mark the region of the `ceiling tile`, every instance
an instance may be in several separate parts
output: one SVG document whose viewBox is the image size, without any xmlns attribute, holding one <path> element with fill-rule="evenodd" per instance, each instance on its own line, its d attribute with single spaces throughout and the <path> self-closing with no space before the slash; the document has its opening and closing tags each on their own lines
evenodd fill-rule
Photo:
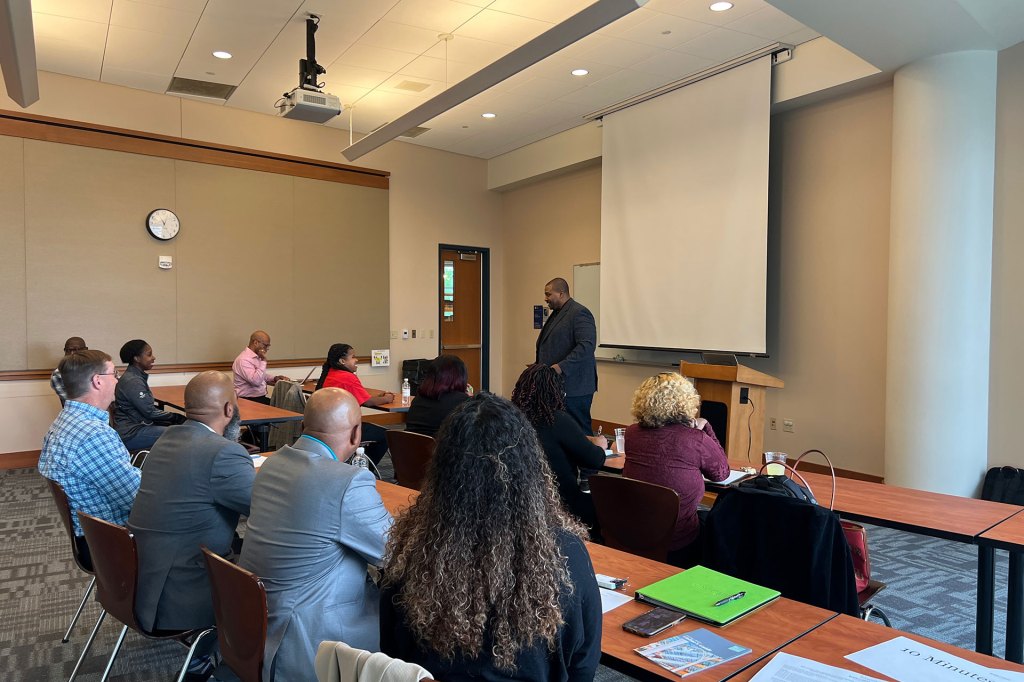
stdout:
<svg viewBox="0 0 1024 682">
<path fill-rule="evenodd" d="M 731 0 L 734 6 L 729 10 L 722 12 L 711 11 L 709 7 L 713 0 L 650 0 L 645 9 L 681 17 L 708 24 L 721 26 L 768 6 L 762 0 Z"/>
<path fill-rule="evenodd" d="M 440 40 L 438 32 L 429 29 L 398 23 L 381 20 L 360 37 L 357 43 L 376 47 L 405 52 L 420 54 L 431 48 Z"/>
<path fill-rule="evenodd" d="M 343 64 L 331 68 L 325 77 L 329 90 L 333 93 L 333 88 L 340 86 L 353 86 L 368 89 L 374 88 L 391 77 L 393 72 L 383 70 L 367 69 Z"/>
<path fill-rule="evenodd" d="M 820 34 L 812 29 L 806 27 L 782 36 L 778 40 L 781 42 L 793 45 L 798 45 L 820 37 Z"/>
<path fill-rule="evenodd" d="M 631 70 L 622 70 L 605 79 L 585 88 L 564 96 L 559 100 L 589 106 L 593 109 L 597 109 L 658 87 L 667 81 L 664 77 Z"/>
<path fill-rule="evenodd" d="M 726 29 L 718 28 L 679 47 L 680 51 L 720 63 L 755 50 L 774 41 Z"/>
<path fill-rule="evenodd" d="M 659 48 L 653 46 L 622 39 L 598 34 L 592 34 L 576 45 L 586 45 L 586 49 L 582 50 L 568 58 L 578 58 L 584 63 L 595 62 L 623 68 L 627 68 L 658 53 Z M 561 57 L 565 51 L 558 53 Z"/>
<path fill-rule="evenodd" d="M 645 7 L 642 7 L 634 11 L 621 17 L 613 22 L 598 30 L 601 35 L 620 36 L 625 32 L 643 23 L 649 19 L 655 14 Z"/>
<path fill-rule="evenodd" d="M 379 90 L 396 94 L 413 96 L 428 99 L 441 93 L 445 88 L 443 82 L 409 76 L 401 73 L 393 76 L 378 86 Z M 420 90 L 413 90 L 401 87 L 403 84 L 410 86 L 427 86 Z"/>
<path fill-rule="evenodd" d="M 459 62 L 473 65 L 478 69 L 492 63 L 512 50 L 511 46 L 494 42 L 476 39 L 456 33 L 454 39 L 446 43 L 442 41 L 423 54 L 427 56 L 444 59 L 447 51 L 447 57 L 449 61 Z"/>
<path fill-rule="evenodd" d="M 344 52 L 338 59 L 332 69 L 336 69 L 338 65 L 346 65 L 388 72 L 392 74 L 397 72 L 416 59 L 417 55 L 407 52 L 401 52 L 357 43 Z"/>
<path fill-rule="evenodd" d="M 33 0 L 31 4 L 33 15 L 40 14 L 45 14 L 73 19 L 78 19 L 106 24 L 110 17 L 112 0 Z"/>
<path fill-rule="evenodd" d="M 104 61 L 104 70 L 107 66 L 146 73 L 165 75 L 169 81 L 177 66 L 182 53 L 187 44 L 187 37 L 176 34 L 168 34 L 111 26 L 109 31 Z M 215 78 L 202 78 L 218 82 Z"/>
<path fill-rule="evenodd" d="M 132 29 L 166 33 L 182 36 L 187 39 L 193 32 L 201 16 L 201 12 L 191 12 L 139 2 L 135 0 L 114 0 L 110 21 L 111 26 L 117 26 Z"/>
<path fill-rule="evenodd" d="M 776 40 L 783 35 L 805 28 L 802 24 L 774 7 L 767 4 L 764 8 L 730 22 L 725 26 L 729 29 Z"/>
<path fill-rule="evenodd" d="M 355 104 L 353 112 L 353 126 L 357 132 L 368 132 L 383 124 L 395 119 L 427 100 L 422 98 L 375 90 L 360 98 Z"/>
<path fill-rule="evenodd" d="M 713 61 L 685 53 L 674 51 L 660 51 L 658 54 L 633 66 L 635 70 L 669 77 L 674 80 L 707 68 L 714 65 Z"/>
<path fill-rule="evenodd" d="M 527 70 L 530 76 L 550 79 L 566 84 L 569 88 L 574 89 L 582 83 L 582 87 L 593 83 L 621 70 L 619 67 L 594 62 L 584 63 L 580 60 L 563 60 L 558 56 L 554 56 L 532 66 Z M 578 77 L 571 74 L 572 69 L 583 67 L 589 70 L 589 75 L 582 77 Z"/>
<path fill-rule="evenodd" d="M 447 0 L 402 0 L 385 15 L 386 20 L 429 29 L 435 32 L 452 32 L 479 12 L 480 8 L 464 3 Z"/>
<path fill-rule="evenodd" d="M 515 94 L 520 94 L 526 97 L 549 100 L 556 99 L 564 95 L 577 90 L 585 86 L 584 79 L 578 79 L 579 83 L 574 87 L 567 87 L 564 82 L 543 78 L 534 78 L 529 80 L 525 83 L 514 88 L 511 92 Z"/>
<path fill-rule="evenodd" d="M 673 49 L 686 42 L 709 32 L 714 27 L 704 24 L 675 16 L 653 13 L 649 19 L 619 34 L 620 38 L 664 49 Z"/>
<path fill-rule="evenodd" d="M 100 75 L 107 29 L 106 24 L 45 14 L 33 16 L 33 25 L 37 56 L 37 65 L 39 69 L 73 76 L 98 80 Z"/>
<path fill-rule="evenodd" d="M 581 11 L 594 2 L 594 0 L 559 0 L 555 3 L 551 0 L 495 0 L 488 7 L 488 9 L 547 22 L 553 24 L 559 23 Z"/>
<path fill-rule="evenodd" d="M 456 36 L 464 36 L 481 40 L 512 46 L 519 46 L 541 34 L 553 26 L 552 23 L 495 11 L 488 9 L 479 13 L 460 27 L 455 33 Z"/>
<path fill-rule="evenodd" d="M 105 64 L 103 68 L 103 82 L 126 87 L 163 94 L 169 84 L 171 77 L 165 74 L 156 74 L 118 68 Z"/>
<path fill-rule="evenodd" d="M 171 8 L 182 11 L 201 14 L 209 3 L 209 0 L 134 0 L 140 4 L 153 5 L 151 6 Z"/>
</svg>

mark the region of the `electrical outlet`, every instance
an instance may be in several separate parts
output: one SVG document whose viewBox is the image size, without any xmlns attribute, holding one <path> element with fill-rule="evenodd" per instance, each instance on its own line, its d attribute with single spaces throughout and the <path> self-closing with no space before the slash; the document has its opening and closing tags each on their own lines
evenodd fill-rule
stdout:
<svg viewBox="0 0 1024 682">
<path fill-rule="evenodd" d="M 740 404 L 748 404 L 749 400 L 749 387 L 742 387 L 740 390 Z"/>
<path fill-rule="evenodd" d="M 406 340 L 410 338 L 410 333 L 408 329 L 402 329 L 401 332 L 401 339 Z"/>
<path fill-rule="evenodd" d="M 397 330 L 391 330 L 390 334 L 390 338 L 396 341 L 399 337 L 399 331 Z"/>
<path fill-rule="evenodd" d="M 412 329 L 411 332 L 411 336 L 414 340 L 417 336 L 417 331 L 414 329 Z"/>
<path fill-rule="evenodd" d="M 785 432 L 794 433 L 794 421 L 791 419 L 783 419 L 783 431 Z"/>
<path fill-rule="evenodd" d="M 777 419 L 773 417 L 769 419 L 769 426 L 770 430 L 776 430 L 777 428 Z"/>
</svg>

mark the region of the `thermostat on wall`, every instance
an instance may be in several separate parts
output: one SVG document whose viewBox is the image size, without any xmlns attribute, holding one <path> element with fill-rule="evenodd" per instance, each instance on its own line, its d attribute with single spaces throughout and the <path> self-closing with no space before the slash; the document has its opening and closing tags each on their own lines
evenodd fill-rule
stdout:
<svg viewBox="0 0 1024 682">
<path fill-rule="evenodd" d="M 172 256 L 159 256 L 158 262 L 159 268 L 167 270 L 172 269 L 173 265 L 173 260 Z"/>
</svg>

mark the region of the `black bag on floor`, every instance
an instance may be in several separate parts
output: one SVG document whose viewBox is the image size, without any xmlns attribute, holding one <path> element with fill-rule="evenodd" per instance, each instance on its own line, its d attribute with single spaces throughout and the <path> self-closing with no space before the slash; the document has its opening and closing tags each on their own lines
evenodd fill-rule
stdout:
<svg viewBox="0 0 1024 682">
<path fill-rule="evenodd" d="M 991 468 L 985 476 L 982 493 L 982 499 L 990 501 L 1000 502 L 1018 505 L 1024 505 L 1024 470 L 1010 466 Z"/>
</svg>

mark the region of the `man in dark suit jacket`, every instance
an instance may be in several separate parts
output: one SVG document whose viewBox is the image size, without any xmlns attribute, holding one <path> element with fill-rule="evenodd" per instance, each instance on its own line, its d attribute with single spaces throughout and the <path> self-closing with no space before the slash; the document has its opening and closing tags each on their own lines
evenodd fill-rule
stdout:
<svg viewBox="0 0 1024 682">
<path fill-rule="evenodd" d="M 594 316 L 587 308 L 570 297 L 567 282 L 561 278 L 555 278 L 547 283 L 544 290 L 545 300 L 552 312 L 545 323 L 536 343 L 536 362 L 550 366 L 563 377 L 566 395 L 566 411 L 581 427 L 585 434 L 593 434 L 590 412 L 594 394 L 597 389 L 597 377 L 595 351 L 597 334 Z"/>
<path fill-rule="evenodd" d="M 231 379 L 223 373 L 211 371 L 199 374 L 187 384 L 184 399 L 187 422 L 169 427 L 154 445 L 144 464 L 141 487 L 126 525 L 134 532 L 138 543 L 139 569 L 136 615 L 145 629 L 191 629 L 215 624 L 210 586 L 200 548 L 200 544 L 223 556 L 229 555 L 240 513 L 248 516 L 255 471 L 251 457 L 237 441 L 238 406 Z"/>
</svg>

